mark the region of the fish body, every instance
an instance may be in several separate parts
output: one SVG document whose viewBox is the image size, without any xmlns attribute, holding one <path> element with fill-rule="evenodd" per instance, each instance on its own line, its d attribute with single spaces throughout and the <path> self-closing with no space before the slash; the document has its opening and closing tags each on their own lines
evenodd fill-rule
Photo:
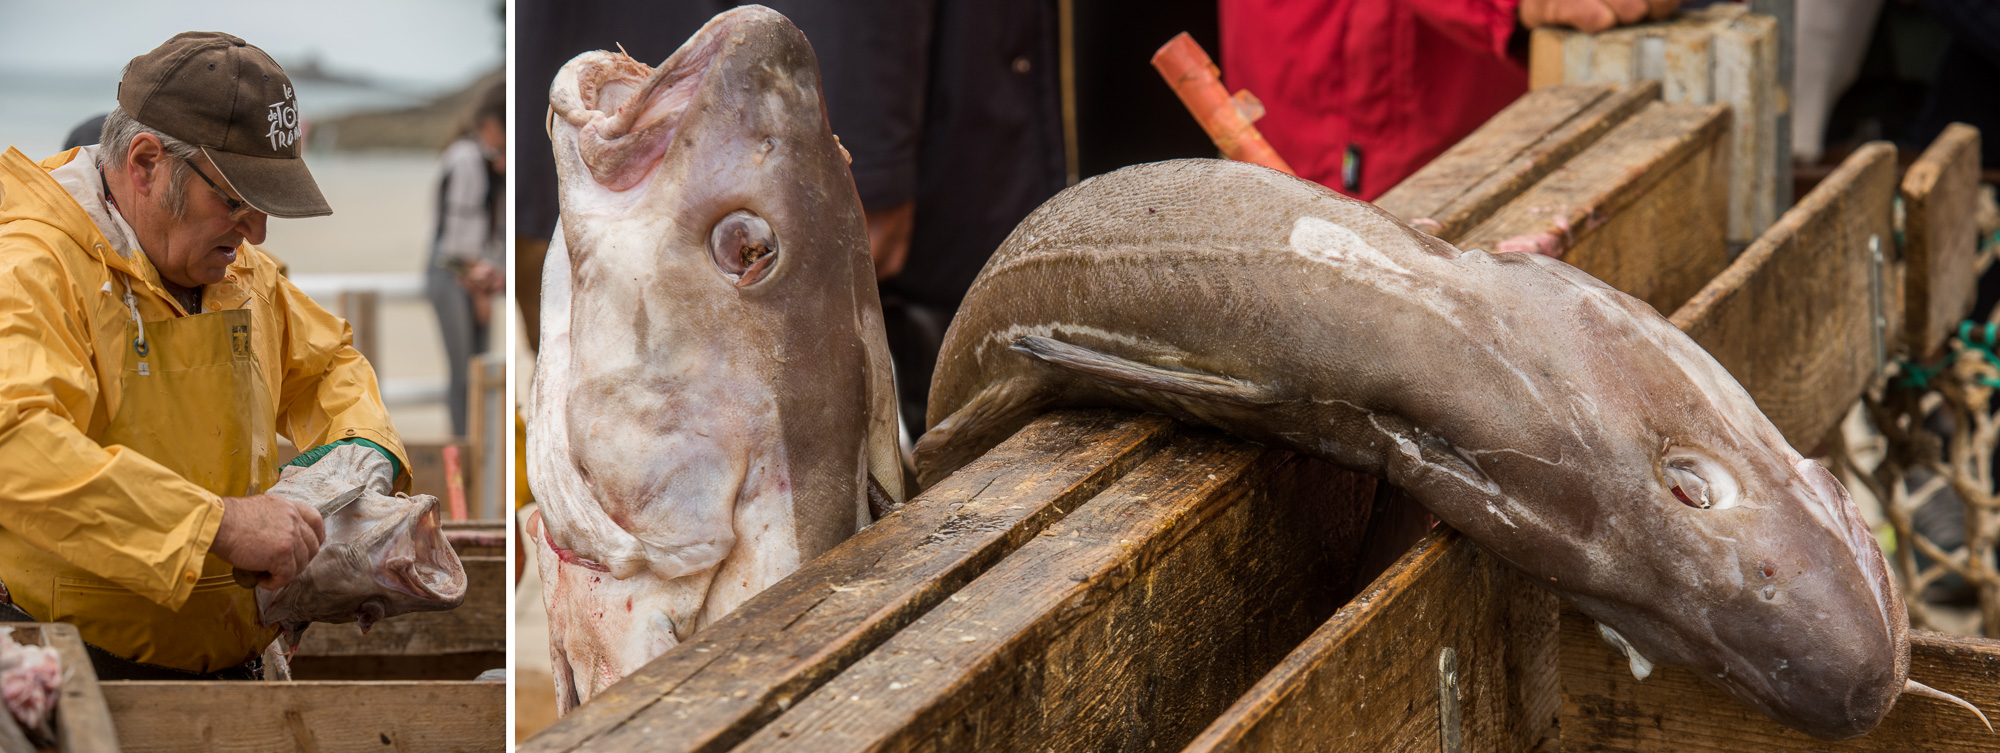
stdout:
<svg viewBox="0 0 2000 753">
<path fill-rule="evenodd" d="M 806 39 L 782 14 L 748 5 L 717 16 L 656 69 L 613 51 L 585 53 L 566 64 L 551 86 L 549 127 L 558 170 L 562 219 L 545 264 L 541 343 L 529 414 L 528 472 L 541 514 L 527 526 L 544 580 L 559 703 L 564 712 L 708 624 L 869 522 L 868 486 L 900 499 L 902 488 L 889 360 L 858 194 L 821 100 L 817 63 Z"/>
<path fill-rule="evenodd" d="M 1375 208 L 1266 168 L 1216 160 L 1184 160 L 1131 167 L 1094 178 L 1058 195 L 1026 219 L 988 262 L 949 330 L 937 369 L 916 464 L 924 484 L 933 483 L 1011 434 L 1040 412 L 1057 407 L 1115 406 L 1157 411 L 1387 478 L 1445 521 L 1600 622 L 1642 675 L 1647 661 L 1691 667 L 1776 721 L 1824 738 L 1851 738 L 1873 728 L 1907 686 L 1908 638 L 1904 604 L 1862 516 L 1829 471 L 1798 454 L 1717 361 L 1645 303 L 1545 255 L 1463 252 Z"/>
</svg>

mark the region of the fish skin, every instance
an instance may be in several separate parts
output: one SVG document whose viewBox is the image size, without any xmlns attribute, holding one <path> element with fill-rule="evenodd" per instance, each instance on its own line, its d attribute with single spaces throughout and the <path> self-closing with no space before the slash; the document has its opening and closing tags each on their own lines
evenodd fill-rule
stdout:
<svg viewBox="0 0 2000 753">
<path fill-rule="evenodd" d="M 462 605 L 468 589 L 465 569 L 442 530 L 436 497 L 394 495 L 392 468 L 385 455 L 364 446 L 346 445 L 337 447 L 309 467 L 288 467 L 267 494 L 299 500 L 332 500 L 360 484 L 362 493 L 324 516 L 326 538 L 317 555 L 295 579 L 279 590 L 256 589 L 261 625 L 282 627 L 287 644 L 294 647 L 310 622 L 342 623 L 359 622 L 364 634 L 376 621 L 411 612 L 450 610 Z"/>
<path fill-rule="evenodd" d="M 984 268 L 946 335 L 915 460 L 922 483 L 933 484 L 1050 408 L 1108 406 L 1157 411 L 1383 477 L 1405 489 L 1443 520 L 1623 637 L 1650 661 L 1692 668 L 1775 721 L 1825 739 L 1864 735 L 1888 713 L 1907 679 L 1909 655 L 1905 605 L 1859 512 L 1830 472 L 1794 451 L 1735 380 L 1706 352 L 1647 305 L 1547 256 L 1458 250 L 1367 204 L 1261 167 L 1215 160 L 1181 160 L 1131 167 L 1091 179 L 1056 196 L 1020 224 Z M 1683 504 L 1672 493 L 1680 466 L 1709 484 L 1712 510 Z"/>
<path fill-rule="evenodd" d="M 555 153 L 563 214 L 544 271 L 542 339 L 529 416 L 529 475 L 541 512 L 536 540 L 563 712 L 660 654 L 868 523 L 867 481 L 871 476 L 900 501 L 902 485 L 889 361 L 861 206 L 842 150 L 827 124 L 814 55 L 805 37 L 782 14 L 747 5 L 716 16 L 657 69 L 615 52 L 584 53 L 565 66 L 551 86 L 548 126 Z M 766 221 L 777 242 L 763 277 L 731 278 L 709 254 L 711 230 L 740 209 Z"/>
</svg>

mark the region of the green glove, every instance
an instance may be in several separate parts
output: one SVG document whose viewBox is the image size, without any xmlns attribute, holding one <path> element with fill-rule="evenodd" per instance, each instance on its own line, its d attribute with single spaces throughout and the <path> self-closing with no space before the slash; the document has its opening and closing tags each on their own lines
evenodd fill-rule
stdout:
<svg viewBox="0 0 2000 753">
<path fill-rule="evenodd" d="M 339 445 L 358 444 L 373 449 L 388 459 L 392 469 L 391 480 L 400 477 L 402 470 L 401 463 L 393 453 L 382 446 L 370 440 L 356 437 L 344 439 L 318 446 L 303 452 L 284 465 L 289 466 L 310 467 Z"/>
</svg>

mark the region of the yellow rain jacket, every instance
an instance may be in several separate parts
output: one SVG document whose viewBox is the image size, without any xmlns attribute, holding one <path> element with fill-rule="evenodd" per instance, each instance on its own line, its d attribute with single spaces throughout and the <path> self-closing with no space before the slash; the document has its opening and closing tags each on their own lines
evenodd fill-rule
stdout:
<svg viewBox="0 0 2000 753">
<path fill-rule="evenodd" d="M 98 441 L 147 418 L 120 414 L 128 352 L 133 350 L 133 315 L 125 297 L 128 284 L 141 320 L 166 323 L 190 317 L 168 292 L 143 250 L 120 254 L 74 198 L 48 174 L 79 156 L 76 149 L 36 163 L 10 147 L 0 158 L 0 576 L 16 603 L 40 619 L 72 611 L 85 640 L 142 662 L 203 673 L 224 669 L 252 658 L 275 633 L 242 634 L 242 606 L 251 593 L 231 584 L 228 566 L 208 552 L 223 515 L 219 497 L 242 495 L 241 489 L 207 489 L 132 448 Z M 371 440 L 395 454 L 405 470 L 410 462 L 381 402 L 374 371 L 352 346 L 351 329 L 280 275 L 276 260 L 245 242 L 222 282 L 204 287 L 204 311 L 246 310 L 250 349 L 265 393 L 253 401 L 274 408 L 275 430 L 303 449 L 350 437 Z M 143 431 L 157 430 L 183 458 L 213 457 L 220 466 L 241 450 L 189 426 L 139 424 Z M 95 612 L 180 611 L 142 621 Z M 97 616 L 126 623 L 92 630 Z M 256 468 L 253 478 L 272 479 L 276 468 Z M 230 618 L 216 616 L 215 603 L 230 603 Z M 215 411 L 244 411 L 245 406 L 215 405 Z M 408 489 L 407 470 L 395 486 Z"/>
</svg>

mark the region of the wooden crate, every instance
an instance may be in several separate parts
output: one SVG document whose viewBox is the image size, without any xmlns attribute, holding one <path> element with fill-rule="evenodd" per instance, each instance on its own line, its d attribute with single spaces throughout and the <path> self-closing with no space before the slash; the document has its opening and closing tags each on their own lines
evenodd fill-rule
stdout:
<svg viewBox="0 0 2000 753">
<path fill-rule="evenodd" d="M 505 750 L 505 682 L 239 682 L 107 681 L 101 685 L 125 753 L 374 753 L 380 751 L 430 751 L 438 753 L 485 753 Z"/>
<path fill-rule="evenodd" d="M 1790 154 L 1782 152 L 1778 123 L 1790 109 L 1779 74 L 1779 23 L 1774 17 L 1750 13 L 1740 4 L 1720 3 L 1662 22 L 1641 24 L 1592 33 L 1556 28 L 1536 29 L 1531 41 L 1530 84 L 1534 88 L 1566 83 L 1622 83 L 1653 79 L 1662 82 L 1662 98 L 1668 103 L 1725 104 L 1731 108 L 1730 134 L 1728 240 L 1740 245 L 1759 237 L 1783 209 L 1777 202 L 1779 181 L 1789 181 Z"/>
<path fill-rule="evenodd" d="M 1657 102 L 1662 88 L 1657 81 L 1643 80 L 1627 85 L 1571 84 L 1535 89 L 1382 197 L 1378 205 L 1418 228 L 1462 247 L 1502 251 L 1527 250 L 1554 256 L 1651 303 L 1662 312 L 1672 312 L 1730 262 L 1724 231 L 1729 160 L 1727 111 L 1718 105 L 1673 105 Z"/>
<path fill-rule="evenodd" d="M 1659 82 L 1645 81 L 1629 84 L 1566 84 L 1532 90 L 1454 146 L 1377 199 L 1376 204 L 1419 229 L 1446 240 L 1457 240 L 1506 204 L 1659 97 Z"/>
<path fill-rule="evenodd" d="M 1191 751 L 2000 750 L 1967 714 L 1925 699 L 1905 698 L 1875 735 L 1835 746 L 1785 731 L 1679 669 L 1643 685 L 1559 602 L 1448 529 L 1405 547 L 1422 520 L 1395 489 L 1287 455 L 1145 415 L 1070 410 L 1043 416 L 1006 443 L 524 743 L 523 750 L 1187 750 Z M 1718 234 L 1679 233 L 1620 259 L 1621 244 L 1602 242 L 1598 254 L 1631 293 L 1642 289 L 1737 376 L 1793 442 L 1810 448 L 1873 379 L 1900 326 L 1902 278 L 1880 257 L 1895 174 L 1880 145 L 1865 148 L 1731 263 Z M 1662 106 L 1642 87 L 1612 108 L 1613 89 L 1568 89 L 1565 117 L 1516 107 L 1507 117 L 1541 121 L 1485 131 L 1486 141 L 1439 167 L 1473 190 L 1452 195 L 1436 174 L 1397 189 L 1398 211 L 1436 216 L 1432 233 L 1463 243 L 1486 227 L 1507 228 L 1560 189 L 1633 215 L 1664 208 L 1723 173 L 1719 109 Z M 1913 677 L 2000 711 L 2000 642 L 1916 634 Z M 1638 114 L 1587 129 L 1577 116 L 1622 107 Z M 1657 282 L 1691 258 L 1706 271 L 1675 287 Z M 1361 533 L 1361 543 L 1342 557 L 1326 550 Z M 1552 150 L 1574 155 L 1554 168 L 1537 161 Z M 1362 581 L 1359 595 L 1342 603 L 1344 586 Z M 1671 191 L 1676 170 L 1698 177 Z M 1494 156 L 1483 172 L 1474 153 Z"/>
<path fill-rule="evenodd" d="M 1652 102 L 1454 242 L 1462 248 L 1536 252 L 1554 256 L 1666 312 L 1674 310 L 1728 263 L 1728 246 L 1723 233 L 1727 191 L 1726 109 L 1717 105 L 1671 104 Z"/>
<path fill-rule="evenodd" d="M 1833 429 L 1878 374 L 1897 330 L 1891 323 L 1889 289 L 1897 287 L 1882 261 L 1892 244 L 1892 200 L 1896 191 L 1895 149 L 1885 142 L 1874 142 L 1857 151 L 1670 319 L 1722 364 L 1752 395 L 1761 409 L 1796 448 L 1809 453 Z"/>
<path fill-rule="evenodd" d="M 54 749 L 63 753 L 115 753 L 120 750 L 118 737 L 99 682 L 77 629 L 68 623 L 0 623 L 0 629 L 9 629 L 14 641 L 21 644 L 53 647 L 57 652 L 63 673 L 54 721 L 58 747 Z"/>
</svg>

